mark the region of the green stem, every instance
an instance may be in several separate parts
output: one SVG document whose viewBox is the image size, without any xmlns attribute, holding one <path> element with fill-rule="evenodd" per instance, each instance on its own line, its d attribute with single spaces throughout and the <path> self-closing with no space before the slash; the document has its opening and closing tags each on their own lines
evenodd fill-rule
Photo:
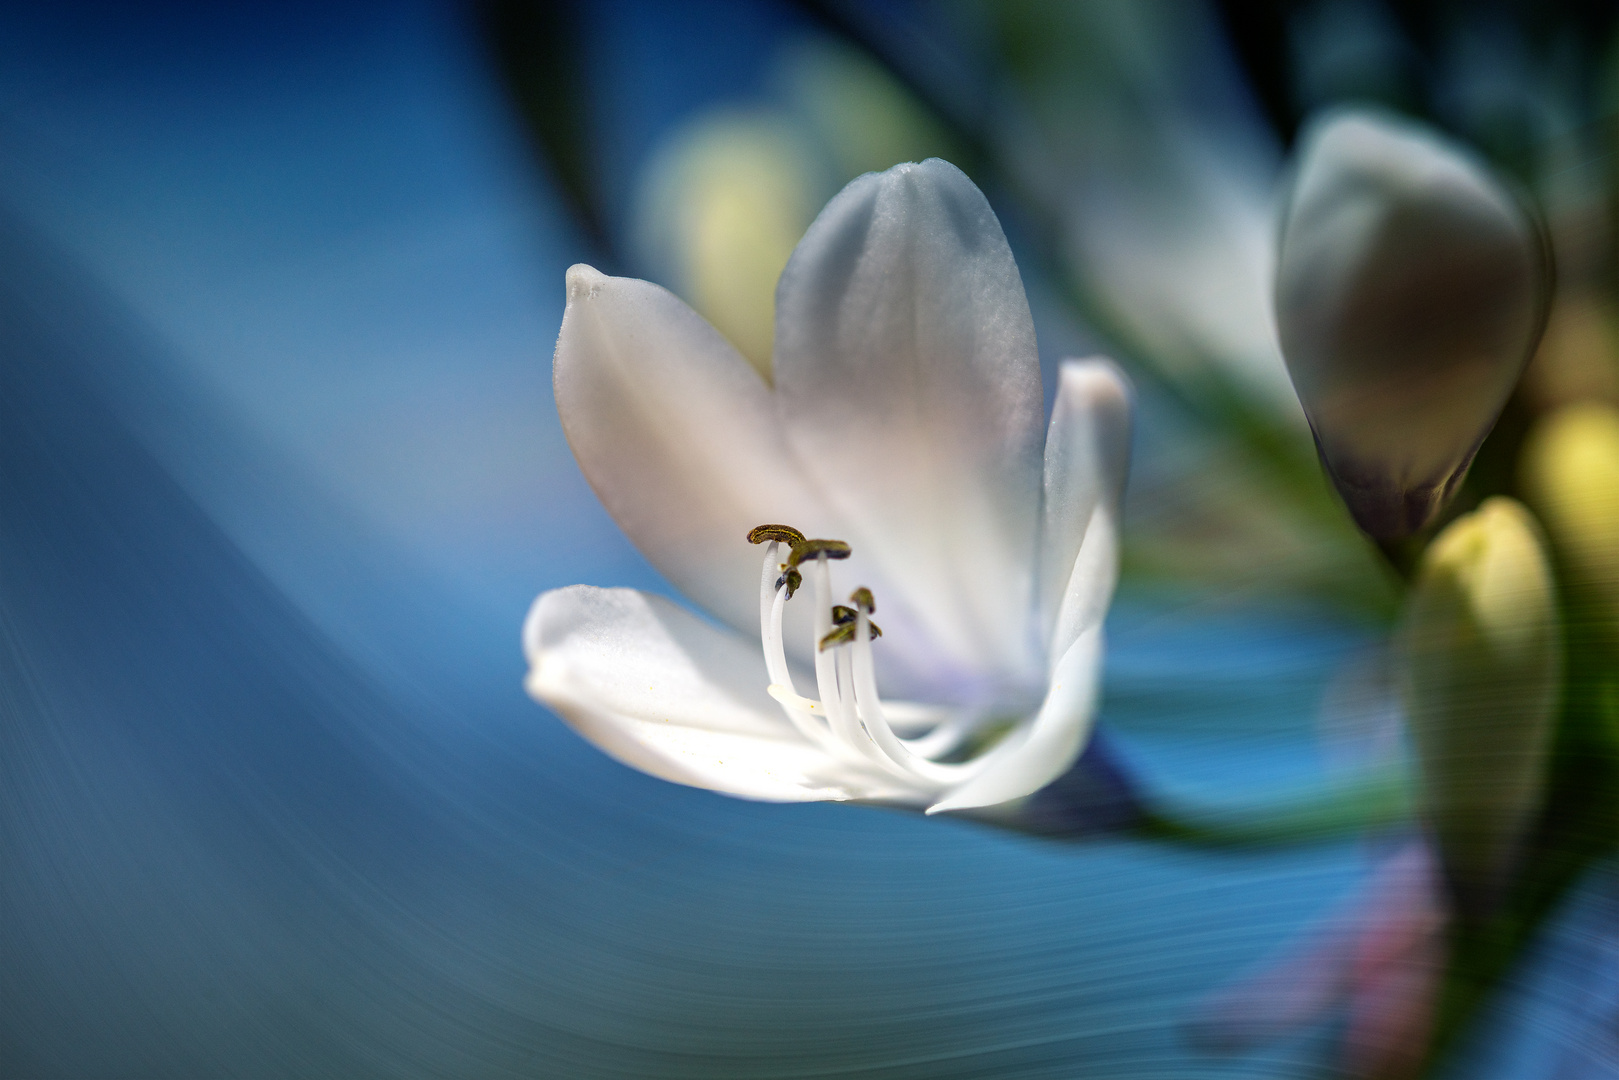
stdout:
<svg viewBox="0 0 1619 1080">
<path fill-rule="evenodd" d="M 1307 793 L 1239 807 L 1197 806 L 1184 801 L 1143 798 L 1141 813 L 1134 826 L 1113 834 L 1212 850 L 1295 846 L 1330 842 L 1407 823 L 1413 814 L 1410 774 L 1403 768 L 1387 767 L 1365 771 L 1358 775 Z M 1011 804 L 962 815 L 997 827 L 1060 842 L 1089 842 L 1099 835 L 1093 828 L 1073 831 L 1028 823 Z"/>
<path fill-rule="evenodd" d="M 1136 835 L 1206 848 L 1275 847 L 1327 842 L 1409 822 L 1413 809 L 1409 777 L 1405 770 L 1391 767 L 1372 771 L 1299 797 L 1237 808 L 1198 808 L 1161 801 L 1149 807 Z"/>
<path fill-rule="evenodd" d="M 1379 540 L 1374 542 L 1387 563 L 1404 584 L 1409 585 L 1414 582 L 1426 544 L 1425 536 L 1414 536 L 1393 540 Z"/>
</svg>

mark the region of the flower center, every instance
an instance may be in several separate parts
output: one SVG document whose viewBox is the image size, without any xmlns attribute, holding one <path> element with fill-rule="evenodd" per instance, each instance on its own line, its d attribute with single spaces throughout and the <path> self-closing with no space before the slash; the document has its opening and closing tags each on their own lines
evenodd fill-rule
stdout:
<svg viewBox="0 0 1619 1080">
<path fill-rule="evenodd" d="M 832 603 L 830 561 L 848 559 L 852 549 L 843 541 L 807 538 L 801 531 L 784 525 L 761 525 L 748 533 L 750 543 L 765 545 L 760 582 L 761 641 L 770 682 L 768 689 L 795 728 L 809 741 L 841 759 L 873 764 L 915 785 L 936 789 L 957 784 L 980 769 L 982 755 L 963 761 L 943 761 L 959 751 L 975 731 L 974 717 L 965 711 L 905 702 L 884 703 L 878 695 L 872 642 L 883 634 L 871 618 L 877 607 L 872 592 L 864 586 L 853 591 L 847 605 Z M 798 694 L 785 653 L 782 626 L 785 604 L 802 586 L 805 573 L 809 576 L 814 607 L 813 652 L 817 699 Z"/>
</svg>

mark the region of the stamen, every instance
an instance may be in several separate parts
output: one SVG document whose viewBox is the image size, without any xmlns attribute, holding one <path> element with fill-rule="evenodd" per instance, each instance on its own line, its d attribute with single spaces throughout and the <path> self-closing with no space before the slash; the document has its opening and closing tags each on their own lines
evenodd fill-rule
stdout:
<svg viewBox="0 0 1619 1080">
<path fill-rule="evenodd" d="M 848 544 L 842 541 L 827 539 L 807 539 L 793 544 L 786 566 L 787 569 L 793 569 L 809 558 L 831 559 L 845 559 L 849 557 L 852 550 Z"/>
<path fill-rule="evenodd" d="M 769 581 L 778 545 L 773 541 L 767 551 L 761 587 L 761 639 L 768 672 L 772 683 L 793 689 L 791 674 L 785 658 L 781 627 L 784 604 L 789 595 L 789 591 L 777 586 L 766 591 L 764 582 Z"/>
<path fill-rule="evenodd" d="M 834 608 L 834 628 L 819 641 L 818 648 L 823 650 L 856 641 L 856 631 L 855 614 L 852 609 L 840 606 Z M 873 637 L 882 637 L 882 630 L 874 623 L 869 623 L 869 628 Z M 850 613 L 847 619 L 837 617 L 839 610 Z"/>
<path fill-rule="evenodd" d="M 753 528 L 747 535 L 748 542 L 755 545 L 767 541 L 785 543 L 791 546 L 805 542 L 805 535 L 794 527 L 777 524 L 765 524 Z"/>
<path fill-rule="evenodd" d="M 815 639 L 819 643 L 832 629 L 830 606 L 830 576 L 827 557 L 822 555 L 816 559 L 810 571 L 814 589 Z M 827 704 L 829 718 L 836 696 L 836 685 L 833 658 L 821 649 L 816 649 L 814 660 L 818 693 L 823 703 Z M 793 552 L 795 556 L 803 545 L 796 545 Z"/>
<path fill-rule="evenodd" d="M 834 738 L 844 756 L 853 755 L 891 769 L 891 764 L 861 729 L 853 692 L 852 675 L 846 673 L 840 687 L 836 656 L 817 649 L 814 659 L 820 702 Z M 837 557 L 821 551 L 810 568 L 815 594 L 817 640 L 829 631 L 831 623 L 829 557 Z M 906 775 L 900 770 L 897 775 Z"/>
<path fill-rule="evenodd" d="M 768 690 L 781 705 L 790 722 L 806 739 L 830 753 L 839 754 L 848 752 L 817 717 L 825 712 L 820 703 L 799 696 L 793 683 L 791 671 L 785 657 L 782 629 L 784 604 L 801 581 L 801 575 L 793 570 L 792 581 L 784 583 L 775 579 L 781 545 L 789 541 L 771 539 L 766 548 L 761 577 L 761 642 L 770 683 Z M 778 526 L 762 526 L 761 528 L 786 528 Z"/>
<path fill-rule="evenodd" d="M 822 650 L 855 640 L 855 624 L 858 613 L 856 608 L 839 604 L 832 607 L 832 622 L 834 629 L 819 641 L 818 648 Z M 869 589 L 861 586 L 852 593 L 850 599 L 864 612 L 869 613 L 875 610 L 874 599 Z M 882 637 L 882 631 L 875 623 L 869 623 L 872 637 Z"/>
<path fill-rule="evenodd" d="M 775 587 L 779 589 L 785 586 L 787 597 L 790 599 L 802 585 L 802 573 L 795 568 L 787 570 L 775 580 Z"/>
<path fill-rule="evenodd" d="M 833 667 L 837 682 L 834 692 L 835 708 L 829 704 L 828 712 L 833 732 L 848 746 L 859 749 L 868 756 L 880 758 L 876 748 L 861 727 L 854 698 L 852 670 L 849 664 L 848 649 L 835 653 Z"/>
<path fill-rule="evenodd" d="M 748 533 L 749 542 L 766 545 L 760 580 L 761 641 L 770 682 L 768 689 L 794 726 L 808 741 L 840 757 L 867 761 L 913 783 L 944 786 L 957 783 L 983 766 L 990 753 L 959 764 L 936 761 L 938 754 L 956 749 L 975 727 L 966 714 L 944 709 L 933 729 L 917 739 L 900 739 L 886 715 L 877 691 L 871 642 L 883 633 L 869 618 L 876 608 L 872 590 L 861 586 L 849 596 L 850 604 L 831 605 L 830 560 L 850 557 L 850 545 L 834 539 L 809 539 L 788 525 L 759 525 Z M 819 701 L 799 696 L 785 656 L 782 625 L 785 604 L 804 583 L 799 567 L 808 561 L 814 589 L 814 665 Z M 909 730 L 915 728 L 918 710 L 933 712 L 933 708 L 900 703 L 895 707 Z M 779 561 L 783 544 L 789 547 L 786 562 Z"/>
<path fill-rule="evenodd" d="M 766 546 L 760 584 L 760 627 L 762 641 L 768 636 L 768 629 L 774 595 L 780 585 L 773 585 L 775 563 L 780 544 L 773 540 Z M 769 653 L 766 649 L 767 661 Z"/>
<path fill-rule="evenodd" d="M 852 649 L 844 650 L 849 655 L 856 707 L 866 730 L 875 744 L 896 764 L 921 779 L 942 784 L 957 783 L 976 771 L 982 760 L 958 764 L 942 764 L 916 755 L 898 739 L 884 716 L 875 682 L 869 616 L 862 610 L 857 619 L 855 640 Z"/>
</svg>

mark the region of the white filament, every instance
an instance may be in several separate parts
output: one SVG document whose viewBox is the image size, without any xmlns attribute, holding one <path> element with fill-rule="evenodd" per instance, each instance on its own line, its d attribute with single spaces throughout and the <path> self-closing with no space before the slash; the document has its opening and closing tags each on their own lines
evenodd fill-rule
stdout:
<svg viewBox="0 0 1619 1080">
<path fill-rule="evenodd" d="M 851 673 L 855 700 L 861 718 L 872 739 L 889 759 L 920 778 L 942 784 L 957 783 L 977 770 L 979 763 L 944 764 L 917 755 L 896 736 L 885 718 L 876 685 L 872 652 L 869 614 L 862 609 L 857 612 L 856 636 L 852 647 L 839 648 L 841 665 L 846 657 Z"/>
<path fill-rule="evenodd" d="M 779 684 L 796 694 L 785 656 L 781 628 L 781 624 L 787 589 L 784 583 L 779 589 L 775 584 L 780 574 L 777 560 L 780 553 L 780 543 L 772 540 L 766 548 L 760 590 L 761 637 L 768 674 L 772 684 Z"/>
<path fill-rule="evenodd" d="M 861 608 L 857 613 L 853 641 L 822 649 L 819 643 L 833 630 L 830 571 L 826 554 L 801 569 L 809 572 L 815 610 L 812 643 L 818 700 L 801 697 L 795 689 L 785 654 L 782 625 L 787 586 L 781 579 L 781 543 L 771 540 L 765 551 L 760 598 L 761 640 L 771 684 L 768 689 L 798 731 L 816 745 L 843 758 L 870 762 L 890 773 L 931 789 L 956 785 L 982 769 L 991 754 L 963 763 L 944 763 L 934 759 L 955 750 L 977 725 L 972 714 L 898 702 L 896 709 L 907 729 L 932 726 L 917 738 L 903 739 L 896 734 L 877 691 L 869 612 Z"/>
<path fill-rule="evenodd" d="M 834 715 L 832 711 L 836 703 L 836 680 L 833 655 L 820 647 L 820 643 L 832 629 L 830 576 L 827 557 L 822 553 L 816 559 L 810 570 L 813 581 L 813 598 L 815 606 L 813 655 L 817 686 L 822 702 L 826 703 L 829 717 Z"/>
<path fill-rule="evenodd" d="M 772 540 L 766 549 L 761 581 L 761 638 L 767 669 L 771 682 L 768 691 L 780 704 L 791 723 L 809 741 L 827 751 L 842 756 L 844 752 L 822 721 L 825 711 L 821 703 L 798 695 L 785 656 L 781 623 L 787 591 L 785 580 L 779 588 L 775 583 L 780 575 L 778 542 Z"/>
</svg>

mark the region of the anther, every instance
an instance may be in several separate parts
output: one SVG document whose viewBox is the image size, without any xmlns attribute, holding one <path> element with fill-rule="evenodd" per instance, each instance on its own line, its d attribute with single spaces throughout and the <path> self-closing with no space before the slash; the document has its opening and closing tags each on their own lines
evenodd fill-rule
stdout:
<svg viewBox="0 0 1619 1080">
<path fill-rule="evenodd" d="M 789 569 L 797 566 L 806 560 L 823 556 L 828 559 L 847 559 L 851 553 L 851 547 L 843 541 L 827 539 L 807 539 L 793 543 L 787 563 Z"/>
<path fill-rule="evenodd" d="M 871 614 L 875 612 L 875 601 L 872 593 L 867 587 L 859 587 L 851 593 L 849 601 L 857 608 Z"/>
<path fill-rule="evenodd" d="M 833 629 L 820 639 L 818 647 L 821 651 L 840 645 L 850 643 L 855 640 L 858 628 L 852 610 L 840 605 L 833 609 L 835 621 L 839 610 L 851 613 L 848 621 L 837 621 Z M 882 637 L 882 631 L 876 624 L 868 621 L 871 639 Z"/>
<path fill-rule="evenodd" d="M 779 589 L 785 584 L 787 591 L 787 598 L 791 599 L 802 584 L 802 573 L 795 568 L 789 568 L 776 580 L 774 588 Z"/>
<path fill-rule="evenodd" d="M 844 605 L 832 605 L 832 623 L 837 626 L 855 622 L 857 618 L 857 613 L 854 609 Z"/>
<path fill-rule="evenodd" d="M 790 546 L 805 543 L 805 535 L 797 529 L 782 524 L 764 524 L 751 529 L 747 535 L 747 541 L 755 545 L 769 541 L 785 543 Z"/>
</svg>

